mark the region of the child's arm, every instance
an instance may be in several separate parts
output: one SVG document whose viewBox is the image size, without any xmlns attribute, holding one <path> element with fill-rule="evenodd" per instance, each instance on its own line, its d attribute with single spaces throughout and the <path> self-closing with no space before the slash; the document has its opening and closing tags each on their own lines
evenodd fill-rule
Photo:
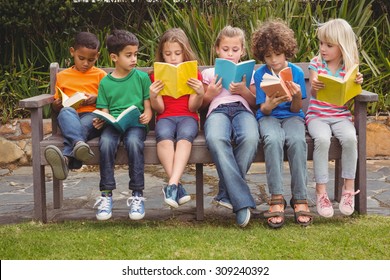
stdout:
<svg viewBox="0 0 390 280">
<path fill-rule="evenodd" d="M 292 100 L 290 108 L 291 113 L 292 112 L 297 113 L 301 110 L 302 106 L 302 94 L 300 85 L 290 81 L 289 80 L 286 84 L 292 96 Z"/>
<path fill-rule="evenodd" d="M 159 114 L 163 113 L 165 109 L 165 107 L 162 96 L 158 94 L 164 87 L 164 85 L 162 81 L 158 80 L 152 83 L 150 87 L 150 99 L 151 107 Z"/>
<path fill-rule="evenodd" d="M 203 101 L 204 93 L 205 92 L 204 89 L 203 84 L 200 80 L 192 78 L 190 79 L 189 79 L 187 83 L 191 88 L 195 90 L 196 94 L 191 94 L 189 98 L 189 110 L 192 112 L 196 112 L 201 106 Z"/>
<path fill-rule="evenodd" d="M 269 115 L 271 114 L 273 109 L 275 108 L 280 104 L 284 102 L 290 101 L 288 96 L 273 97 L 275 96 L 270 97 L 266 96 L 266 98 L 265 102 L 260 105 L 260 109 L 263 114 L 265 115 Z"/>
<path fill-rule="evenodd" d="M 246 77 L 245 74 L 241 82 L 237 83 L 233 83 L 233 82 L 229 85 L 229 89 L 230 93 L 235 94 L 241 95 L 248 103 L 251 107 L 255 108 L 256 106 L 256 97 L 254 93 L 252 92 L 256 92 L 255 86 L 253 84 L 253 88 L 251 84 L 251 89 L 248 89 L 246 86 Z"/>
<path fill-rule="evenodd" d="M 93 118 L 93 125 L 96 129 L 100 129 L 104 127 L 105 121 L 99 118 Z M 109 110 L 107 109 L 98 109 L 104 112 L 109 113 Z"/>
<path fill-rule="evenodd" d="M 361 85 L 363 82 L 363 74 L 359 72 L 358 72 L 356 77 L 355 82 Z"/>
<path fill-rule="evenodd" d="M 82 103 L 83 106 L 89 105 L 92 105 L 96 103 L 97 97 L 98 96 L 94 94 L 84 93 L 86 95 L 87 99 L 83 101 L 85 102 Z"/>
<path fill-rule="evenodd" d="M 58 98 L 54 100 L 52 104 L 52 107 L 54 111 L 58 113 L 62 108 L 63 107 L 62 104 L 62 100 L 59 98 Z"/>
<path fill-rule="evenodd" d="M 202 105 L 201 107 L 203 108 L 207 108 L 211 101 L 218 95 L 219 95 L 222 89 L 222 79 L 219 79 L 217 83 L 218 75 L 216 75 L 209 84 L 203 84 L 204 88 L 204 92 L 205 92 Z"/>
<path fill-rule="evenodd" d="M 318 73 L 315 71 L 310 69 L 309 72 L 310 74 L 309 79 L 311 87 L 311 96 L 315 97 L 316 98 L 317 91 L 320 89 L 324 88 L 324 84 L 318 80 Z"/>
<path fill-rule="evenodd" d="M 151 106 L 151 103 L 149 99 L 145 100 L 144 101 L 144 111 L 140 116 L 139 120 L 141 124 L 147 125 L 150 121 L 152 119 L 153 113 Z"/>
</svg>

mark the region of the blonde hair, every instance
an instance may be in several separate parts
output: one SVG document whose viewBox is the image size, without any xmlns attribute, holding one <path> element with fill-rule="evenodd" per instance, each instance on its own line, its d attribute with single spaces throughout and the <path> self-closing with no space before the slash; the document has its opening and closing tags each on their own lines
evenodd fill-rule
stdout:
<svg viewBox="0 0 390 280">
<path fill-rule="evenodd" d="M 345 66 L 345 70 L 347 71 L 355 64 L 359 63 L 359 56 L 357 44 L 357 38 L 352 28 L 346 20 L 342 19 L 332 19 L 320 25 L 317 31 L 317 36 L 319 40 L 329 43 L 334 44 L 339 46 L 342 54 L 343 61 Z M 321 55 L 319 51 L 318 57 L 322 60 Z"/>
<path fill-rule="evenodd" d="M 197 57 L 195 53 L 192 49 L 189 41 L 188 38 L 182 29 L 178 28 L 173 28 L 168 30 L 161 36 L 156 53 L 156 59 L 154 59 L 158 62 L 165 62 L 163 56 L 163 50 L 164 44 L 168 42 L 171 43 L 178 43 L 182 49 L 183 51 L 183 61 L 197 60 Z"/>
<path fill-rule="evenodd" d="M 243 52 L 242 56 L 244 56 L 246 54 L 245 49 L 245 33 L 241 28 L 229 26 L 225 26 L 219 33 L 216 39 L 215 46 L 215 48 L 219 47 L 221 40 L 225 37 L 231 38 L 235 37 L 239 37 L 241 42 L 241 46 L 243 50 Z"/>
</svg>

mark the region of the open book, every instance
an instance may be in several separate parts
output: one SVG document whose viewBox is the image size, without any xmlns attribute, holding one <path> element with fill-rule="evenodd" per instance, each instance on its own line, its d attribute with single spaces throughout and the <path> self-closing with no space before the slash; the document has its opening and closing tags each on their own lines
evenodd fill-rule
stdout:
<svg viewBox="0 0 390 280">
<path fill-rule="evenodd" d="M 255 60 L 249 60 L 238 63 L 237 64 L 229 60 L 220 58 L 216 58 L 215 65 L 215 75 L 218 75 L 218 78 L 222 78 L 222 85 L 225 89 L 229 90 L 229 86 L 232 81 L 236 83 L 242 81 L 244 74 L 246 77 L 246 86 L 249 88 L 252 77 L 255 64 Z"/>
<path fill-rule="evenodd" d="M 263 75 L 263 79 L 261 83 L 260 82 L 260 87 L 262 88 L 266 95 L 270 97 L 275 96 L 275 97 L 288 96 L 291 101 L 291 94 L 286 85 L 285 82 L 289 81 L 293 81 L 292 75 L 292 71 L 290 67 L 286 67 L 279 72 L 279 76 L 277 76 L 272 70 L 273 74 L 273 75 L 266 73 Z"/>
<path fill-rule="evenodd" d="M 123 133 L 124 132 L 130 127 L 143 127 L 145 126 L 139 123 L 139 118 L 141 114 L 139 110 L 136 106 L 132 105 L 121 113 L 117 118 L 114 117 L 108 113 L 104 112 L 100 110 L 94 110 L 93 112 L 96 116 L 97 117 L 104 120 L 105 121 L 109 124 L 113 126 L 119 131 Z"/>
<path fill-rule="evenodd" d="M 324 74 L 318 74 L 318 80 L 324 83 L 325 87 L 317 91 L 317 99 L 323 101 L 339 106 L 342 106 L 346 103 L 351 99 L 362 92 L 362 88 L 361 85 L 356 83 L 355 81 L 358 71 L 359 65 L 355 64 L 345 75 L 344 79 Z"/>
<path fill-rule="evenodd" d="M 160 80 L 164 83 L 164 87 L 159 94 L 166 95 L 178 98 L 184 95 L 190 94 L 194 94 L 196 92 L 186 82 L 191 78 L 198 79 L 198 74 L 197 61 L 187 61 L 177 65 L 169 64 L 171 63 L 155 62 L 154 65 L 154 74 L 155 80 Z"/>
<path fill-rule="evenodd" d="M 71 96 L 70 97 L 65 94 L 58 86 L 57 88 L 61 95 L 62 103 L 63 107 L 72 107 L 76 109 L 87 99 L 87 96 L 82 92 L 77 92 L 75 93 Z"/>
</svg>

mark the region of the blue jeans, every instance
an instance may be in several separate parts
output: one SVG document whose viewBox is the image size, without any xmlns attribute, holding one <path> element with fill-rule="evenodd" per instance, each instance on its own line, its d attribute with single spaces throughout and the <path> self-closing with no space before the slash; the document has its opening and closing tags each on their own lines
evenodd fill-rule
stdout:
<svg viewBox="0 0 390 280">
<path fill-rule="evenodd" d="M 266 169 L 267 182 L 270 194 L 275 195 L 283 194 L 283 173 L 284 151 L 284 144 L 287 148 L 287 158 L 290 166 L 291 184 L 291 191 L 294 199 L 307 199 L 307 146 L 305 136 L 305 127 L 304 120 L 300 117 L 293 117 L 282 119 L 278 119 L 271 116 L 266 116 L 259 119 L 259 128 L 261 137 L 264 144 L 264 149 Z"/>
<path fill-rule="evenodd" d="M 69 169 L 79 169 L 83 163 L 73 157 L 73 149 L 76 143 L 80 141 L 86 142 L 91 139 L 100 136 L 101 131 L 94 128 L 92 119 L 96 117 L 91 113 L 82 113 L 78 114 L 74 108 L 70 107 L 63 107 L 57 117 L 59 126 L 62 132 L 64 139 L 64 147 L 63 154 L 69 158 Z"/>
<path fill-rule="evenodd" d="M 198 122 L 194 118 L 186 116 L 182 116 L 180 117 L 170 117 L 159 119 L 156 124 L 155 130 L 156 136 L 156 141 L 159 142 L 163 140 L 170 140 L 174 142 L 177 142 L 181 140 L 186 140 L 192 143 L 197 135 L 199 130 L 198 126 Z"/>
<path fill-rule="evenodd" d="M 115 158 L 121 140 L 122 140 L 128 156 L 129 174 L 130 181 L 129 182 L 129 189 L 135 191 L 142 191 L 144 188 L 144 143 L 146 136 L 146 128 L 140 127 L 131 127 L 122 134 L 112 126 L 108 125 L 104 129 L 101 135 L 99 143 L 100 153 L 100 183 L 99 185 L 100 191 L 107 190 L 113 190 L 116 188 L 116 184 L 114 176 Z"/>
<path fill-rule="evenodd" d="M 347 179 L 355 179 L 357 162 L 357 140 L 355 127 L 351 121 L 347 119 L 329 118 L 318 118 L 309 122 L 308 126 L 308 130 L 314 141 L 313 161 L 315 182 L 319 184 L 326 184 L 329 180 L 329 174 L 328 170 L 330 141 L 332 134 L 339 140 L 342 147 L 341 163 L 342 169 L 342 178 Z"/>
<path fill-rule="evenodd" d="M 256 119 L 240 102 L 235 102 L 221 105 L 212 111 L 205 122 L 205 132 L 206 142 L 216 166 L 219 177 L 219 193 L 216 199 L 229 198 L 233 207 L 233 213 L 245 208 L 255 208 L 256 205 L 249 188 L 245 179 L 246 174 L 252 163 L 256 154 L 259 141 L 259 134 Z"/>
</svg>

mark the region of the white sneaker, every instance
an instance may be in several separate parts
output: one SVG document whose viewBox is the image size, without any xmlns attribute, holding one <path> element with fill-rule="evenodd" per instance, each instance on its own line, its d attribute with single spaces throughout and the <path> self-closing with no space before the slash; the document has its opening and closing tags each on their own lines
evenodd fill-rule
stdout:
<svg viewBox="0 0 390 280">
<path fill-rule="evenodd" d="M 107 220 L 111 218 L 112 214 L 113 200 L 111 196 L 100 196 L 96 201 L 94 205 L 94 209 L 97 205 L 98 209 L 98 210 L 96 214 L 96 218 L 99 220 Z"/>
<path fill-rule="evenodd" d="M 317 211 L 319 215 L 324 217 L 329 218 L 333 216 L 334 214 L 334 210 L 332 206 L 332 204 L 326 192 L 324 193 L 315 195 L 317 196 L 316 203 Z"/>
<path fill-rule="evenodd" d="M 145 211 L 144 204 L 145 198 L 141 196 L 132 196 L 127 200 L 127 204 L 130 208 L 129 214 L 129 218 L 133 220 L 139 220 L 145 217 Z"/>
<path fill-rule="evenodd" d="M 355 191 L 357 192 L 349 191 L 345 191 L 343 188 L 341 199 L 339 205 L 339 209 L 342 214 L 350 216 L 354 211 L 354 196 L 360 192 L 360 190 Z"/>
</svg>

